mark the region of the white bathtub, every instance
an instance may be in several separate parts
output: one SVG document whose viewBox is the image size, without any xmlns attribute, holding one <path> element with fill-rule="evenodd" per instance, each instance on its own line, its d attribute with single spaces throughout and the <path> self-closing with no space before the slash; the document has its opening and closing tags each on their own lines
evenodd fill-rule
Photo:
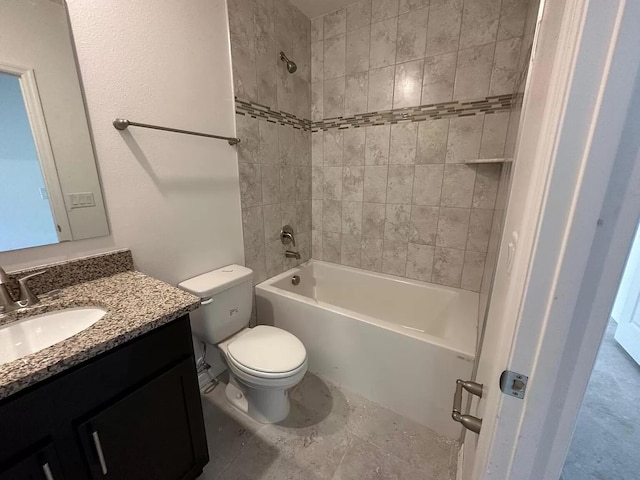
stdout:
<svg viewBox="0 0 640 480">
<path fill-rule="evenodd" d="M 470 292 L 319 261 L 312 260 L 256 286 L 256 295 L 258 323 L 274 325 L 294 333 L 306 345 L 310 370 L 331 381 L 416 421 L 452 439 L 460 439 L 461 427 L 450 419 L 456 378 L 470 378 L 474 359 L 477 327 L 478 294 Z M 298 286 L 292 284 L 293 274 L 301 278 Z"/>
</svg>

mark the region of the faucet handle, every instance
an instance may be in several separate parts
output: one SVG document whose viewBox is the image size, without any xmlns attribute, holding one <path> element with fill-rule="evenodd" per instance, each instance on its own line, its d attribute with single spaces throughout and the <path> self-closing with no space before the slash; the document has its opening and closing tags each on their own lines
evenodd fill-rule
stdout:
<svg viewBox="0 0 640 480">
<path fill-rule="evenodd" d="M 22 306 L 28 306 L 36 304 L 40 302 L 37 296 L 32 292 L 27 283 L 28 280 L 34 277 L 45 273 L 46 269 L 42 271 L 36 272 L 25 276 L 18 279 L 19 289 L 19 301 Z"/>
<path fill-rule="evenodd" d="M 280 238 L 282 242 L 284 245 L 288 245 L 291 242 L 294 248 L 296 245 L 293 228 L 289 225 L 285 225 L 282 229 L 280 233 Z"/>
</svg>

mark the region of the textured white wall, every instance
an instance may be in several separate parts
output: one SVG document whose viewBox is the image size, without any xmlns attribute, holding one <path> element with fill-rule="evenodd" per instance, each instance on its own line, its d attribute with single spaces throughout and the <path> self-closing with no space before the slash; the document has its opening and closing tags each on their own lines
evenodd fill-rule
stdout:
<svg viewBox="0 0 640 480">
<path fill-rule="evenodd" d="M 7 268 L 77 257 L 114 248 L 131 248 L 138 270 L 174 284 L 183 279 L 226 264 L 243 261 L 243 252 L 237 160 L 235 149 L 222 141 L 133 128 L 122 134 L 110 125 L 113 118 L 124 117 L 137 121 L 232 136 L 235 130 L 229 39 L 225 0 L 187 0 L 158 3 L 152 0 L 87 2 L 80 0 L 69 0 L 70 16 L 75 38 L 110 224 L 112 236 L 0 254 L 0 264 Z"/>
</svg>

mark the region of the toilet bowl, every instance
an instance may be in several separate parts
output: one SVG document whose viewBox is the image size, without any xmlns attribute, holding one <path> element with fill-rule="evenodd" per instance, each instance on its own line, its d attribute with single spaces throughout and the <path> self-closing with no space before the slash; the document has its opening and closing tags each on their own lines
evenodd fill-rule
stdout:
<svg viewBox="0 0 640 480">
<path fill-rule="evenodd" d="M 288 390 L 299 383 L 307 372 L 307 359 L 305 347 L 295 336 L 279 328 L 267 326 L 257 326 L 252 329 L 247 328 L 220 344 L 219 348 L 229 367 L 229 382 L 226 388 L 226 397 L 231 404 L 254 419 L 262 423 L 277 423 L 286 418 L 290 408 Z"/>
<path fill-rule="evenodd" d="M 202 299 L 201 307 L 190 314 L 193 335 L 205 343 L 217 346 L 229 369 L 229 381 L 225 391 L 228 401 L 235 407 L 260 423 L 276 423 L 286 418 L 290 408 L 288 390 L 300 382 L 307 371 L 307 356 L 305 347 L 299 339 L 287 331 L 271 326 L 260 325 L 248 329 L 252 303 L 252 270 L 238 265 L 231 265 L 181 282 L 178 286 Z"/>
</svg>

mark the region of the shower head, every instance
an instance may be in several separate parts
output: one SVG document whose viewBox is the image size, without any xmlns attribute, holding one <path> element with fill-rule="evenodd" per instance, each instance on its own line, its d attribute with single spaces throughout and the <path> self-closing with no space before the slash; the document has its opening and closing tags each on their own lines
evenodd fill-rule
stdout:
<svg viewBox="0 0 640 480">
<path fill-rule="evenodd" d="M 280 51 L 280 59 L 284 62 L 286 63 L 287 69 L 289 73 L 293 74 L 297 70 L 297 66 L 296 63 L 288 59 L 284 52 Z"/>
</svg>

